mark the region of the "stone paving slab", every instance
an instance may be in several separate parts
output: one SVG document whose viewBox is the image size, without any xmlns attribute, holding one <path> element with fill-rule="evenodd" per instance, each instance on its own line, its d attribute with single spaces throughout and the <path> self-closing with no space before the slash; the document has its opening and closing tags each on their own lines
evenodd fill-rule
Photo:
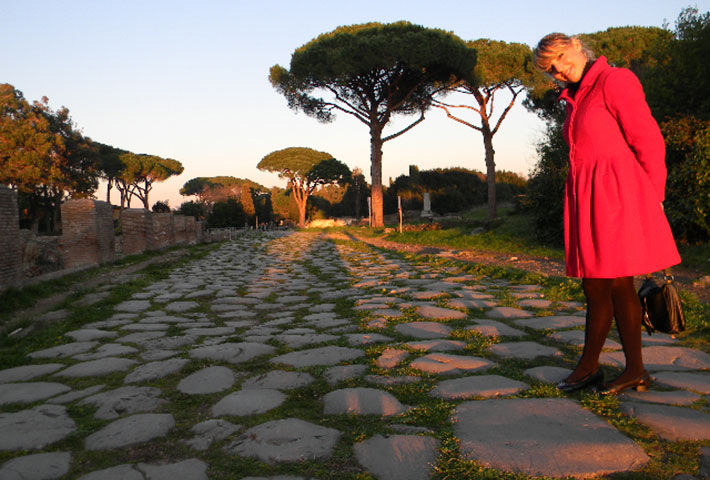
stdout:
<svg viewBox="0 0 710 480">
<path fill-rule="evenodd" d="M 158 389 L 153 387 L 141 387 L 129 386 L 95 394 L 85 398 L 78 404 L 96 406 L 97 410 L 94 416 L 99 419 L 115 419 L 124 415 L 142 412 L 151 412 L 167 402 L 163 399 L 159 398 L 162 392 Z"/>
<path fill-rule="evenodd" d="M 472 330 L 477 332 L 482 335 L 490 337 L 522 337 L 527 335 L 526 333 L 518 329 L 516 329 L 505 324 L 494 320 L 476 319 L 476 325 L 468 327 L 466 327 L 466 330 Z"/>
<path fill-rule="evenodd" d="M 651 390 L 643 392 L 630 391 L 626 391 L 619 395 L 619 399 L 623 401 L 636 401 L 669 405 L 688 406 L 701 399 L 701 395 L 696 393 L 682 390 L 666 391 L 657 391 Z"/>
<path fill-rule="evenodd" d="M 426 373 L 450 375 L 456 375 L 465 372 L 475 372 L 484 371 L 493 367 L 495 363 L 479 357 L 454 355 L 438 353 L 432 353 L 419 358 L 412 362 L 410 366 L 415 369 Z"/>
<path fill-rule="evenodd" d="M 572 373 L 572 369 L 552 366 L 538 366 L 540 367 L 535 367 L 525 370 L 523 373 L 541 382 L 556 384 L 567 378 Z"/>
<path fill-rule="evenodd" d="M 4 463 L 0 468 L 0 480 L 52 480 L 62 478 L 69 470 L 72 456 L 71 452 L 53 452 L 51 453 L 42 453 L 23 456 L 12 459 Z"/>
<path fill-rule="evenodd" d="M 551 301 L 542 299 L 534 298 L 527 298 L 518 302 L 519 306 L 524 307 L 536 308 L 541 309 L 545 309 L 550 307 L 552 303 Z M 521 295 L 526 295 L 525 293 Z"/>
<path fill-rule="evenodd" d="M 151 302 L 148 300 L 130 300 L 121 303 L 114 307 L 116 311 L 122 312 L 126 312 L 135 313 L 142 312 L 148 310 L 151 306 Z"/>
<path fill-rule="evenodd" d="M 293 352 L 275 357 L 270 360 L 271 363 L 280 364 L 286 364 L 297 368 L 322 365 L 335 365 L 345 361 L 355 360 L 365 355 L 362 350 L 345 347 L 332 346 L 318 348 Z"/>
<path fill-rule="evenodd" d="M 124 383 L 140 383 L 154 380 L 180 372 L 190 361 L 183 358 L 176 358 L 167 360 L 151 362 L 137 367 L 124 378 Z"/>
<path fill-rule="evenodd" d="M 341 433 L 335 429 L 319 426 L 293 417 L 261 424 L 247 430 L 225 448 L 226 452 L 245 457 L 253 457 L 269 464 L 324 459 L 331 456 L 336 443 L 340 439 Z"/>
<path fill-rule="evenodd" d="M 413 435 L 395 435 L 386 437 L 381 435 L 377 435 L 353 445 L 353 450 L 358 461 L 368 471 L 378 479 L 399 480 L 427 480 L 430 476 L 437 457 L 438 442 L 433 437 Z"/>
<path fill-rule="evenodd" d="M 436 340 L 427 340 L 415 342 L 410 342 L 406 343 L 406 347 L 417 350 L 436 352 L 453 351 L 460 351 L 465 349 L 466 343 L 462 341 L 453 340 L 434 339 Z"/>
<path fill-rule="evenodd" d="M 71 359 L 83 361 L 94 360 L 110 357 L 115 357 L 127 355 L 139 352 L 135 347 L 112 343 L 107 344 L 103 344 L 93 352 L 74 355 Z"/>
<path fill-rule="evenodd" d="M 189 354 L 192 358 L 206 360 L 225 361 L 234 364 L 245 362 L 260 356 L 273 353 L 276 349 L 272 346 L 261 343 L 247 342 L 239 343 L 227 343 L 210 346 L 199 347 L 190 351 Z"/>
<path fill-rule="evenodd" d="M 276 408 L 282 404 L 286 399 L 286 395 L 277 390 L 269 389 L 258 389 L 252 388 L 231 393 L 225 397 L 212 407 L 212 414 L 217 417 L 222 416 L 245 416 L 261 414 Z"/>
<path fill-rule="evenodd" d="M 395 367 L 410 355 L 408 351 L 404 350 L 396 349 L 392 348 L 388 348 L 382 352 L 380 356 L 376 359 L 376 365 L 381 368 L 390 369 Z"/>
<path fill-rule="evenodd" d="M 664 386 L 689 390 L 707 395 L 710 395 L 710 372 L 656 372 L 653 376 L 654 381 L 658 384 Z"/>
<path fill-rule="evenodd" d="M 187 445 L 196 450 L 201 451 L 207 450 L 211 446 L 213 442 L 223 440 L 230 437 L 235 433 L 242 429 L 241 425 L 236 425 L 222 419 L 211 419 L 200 423 L 192 427 L 191 432 L 195 434 L 194 438 L 184 441 Z"/>
<path fill-rule="evenodd" d="M 324 414 L 329 415 L 341 414 L 370 415 L 388 416 L 402 414 L 409 408 L 403 405 L 391 394 L 380 389 L 362 388 L 350 388 L 332 391 L 323 397 L 324 405 Z"/>
<path fill-rule="evenodd" d="M 481 375 L 449 380 L 439 382 L 435 388 L 430 392 L 432 396 L 449 400 L 469 399 L 475 397 L 487 398 L 517 394 L 530 388 L 526 383 L 514 380 L 498 375 Z"/>
<path fill-rule="evenodd" d="M 65 333 L 65 335 L 71 337 L 74 341 L 81 342 L 96 340 L 106 338 L 113 338 L 117 336 L 117 332 L 108 331 L 104 330 L 84 328 L 85 329 L 81 329 L 72 331 Z"/>
<path fill-rule="evenodd" d="M 54 363 L 47 364 L 29 365 L 0 370 L 0 384 L 12 382 L 26 381 L 52 373 L 64 367 L 64 364 Z"/>
<path fill-rule="evenodd" d="M 290 390 L 304 387 L 312 383 L 316 379 L 311 375 L 304 372 L 294 372 L 278 370 L 274 370 L 266 374 L 260 375 L 246 380 L 241 384 L 242 389 L 250 389 L 252 388 L 261 389 Z"/>
<path fill-rule="evenodd" d="M 487 311 L 486 314 L 487 317 L 497 319 L 516 319 L 532 317 L 532 313 L 525 310 L 512 307 L 494 307 Z"/>
<path fill-rule="evenodd" d="M 402 335 L 422 339 L 433 339 L 449 337 L 452 331 L 452 328 L 444 324 L 435 322 L 410 322 L 396 325 L 395 330 Z"/>
<path fill-rule="evenodd" d="M 672 371 L 705 370 L 710 369 L 710 355 L 702 351 L 685 347 L 656 346 L 642 348 L 642 355 L 646 369 L 651 372 L 664 371 Z M 621 368 L 625 366 L 623 352 L 604 352 L 600 357 L 600 363 Z"/>
<path fill-rule="evenodd" d="M 100 430 L 85 438 L 85 448 L 89 450 L 104 450 L 120 448 L 148 441 L 166 435 L 175 425 L 175 420 L 171 414 L 138 414 L 116 420 Z"/>
<path fill-rule="evenodd" d="M 207 472 L 207 464 L 197 459 L 189 459 L 183 461 L 171 464 L 152 464 L 140 463 L 136 465 L 125 464 L 93 472 L 83 476 L 78 480 L 173 480 L 177 479 L 184 480 L 208 480 Z"/>
<path fill-rule="evenodd" d="M 440 307 L 426 305 L 417 307 L 416 313 L 423 318 L 441 320 L 457 320 L 467 318 L 467 313 L 457 310 L 448 309 Z"/>
<path fill-rule="evenodd" d="M 39 449 L 63 439 L 76 430 L 76 424 L 68 414 L 64 406 L 54 405 L 41 405 L 30 409 L 12 413 L 0 413 L 0 450 L 16 450 Z"/>
<path fill-rule="evenodd" d="M 559 331 L 550 335 L 551 339 L 581 348 L 583 349 L 585 333 L 583 330 L 569 330 L 565 331 Z M 603 348 L 609 350 L 621 350 L 622 348 L 621 344 L 607 337 Z"/>
<path fill-rule="evenodd" d="M 710 414 L 688 408 L 635 402 L 624 402 L 619 406 L 622 412 L 632 417 L 642 424 L 648 427 L 664 439 L 673 441 L 684 440 L 693 441 L 710 439 Z"/>
<path fill-rule="evenodd" d="M 556 316 L 536 317 L 531 319 L 519 320 L 515 320 L 514 322 L 517 326 L 531 328 L 535 330 L 544 330 L 548 329 L 555 330 L 568 329 L 583 326 L 585 323 L 585 318 L 577 315 L 565 315 L 561 316 Z"/>
<path fill-rule="evenodd" d="M 42 358 L 64 358 L 89 351 L 99 344 L 95 341 L 89 341 L 87 342 L 75 342 L 32 352 L 28 356 L 35 359 Z"/>
<path fill-rule="evenodd" d="M 27 383 L 20 383 L 0 384 L 0 405 L 16 403 L 31 403 L 53 397 L 71 390 L 71 388 L 63 384 L 52 382 L 29 382 Z"/>
<path fill-rule="evenodd" d="M 558 349 L 540 344 L 535 342 L 527 341 L 520 341 L 518 342 L 507 342 L 490 345 L 489 351 L 493 354 L 505 358 L 532 359 L 542 356 L 550 356 L 555 357 L 563 355 Z"/>
<path fill-rule="evenodd" d="M 351 346 L 356 346 L 369 345 L 377 343 L 389 342 L 393 340 L 392 338 L 387 336 L 375 333 L 368 333 L 364 334 L 360 333 L 354 333 L 352 334 L 347 334 L 343 335 Z"/>
<path fill-rule="evenodd" d="M 498 304 L 496 301 L 480 299 L 474 299 L 458 298 L 456 299 L 447 299 L 446 304 L 450 307 L 456 309 L 482 309 L 494 307 Z"/>
<path fill-rule="evenodd" d="M 340 337 L 330 334 L 308 333 L 299 334 L 289 333 L 283 333 L 285 334 L 275 335 L 274 338 L 292 348 L 302 348 L 302 347 L 316 344 L 332 342 L 338 340 Z"/>
<path fill-rule="evenodd" d="M 650 460 L 642 448 L 601 419 L 571 400 L 548 398 L 510 399 L 471 401 L 460 404 L 455 410 L 453 419 L 455 432 L 461 442 L 460 446 L 463 457 L 503 471 L 536 476 L 550 476 L 557 477 L 572 476 L 584 478 L 598 476 L 620 471 L 633 471 L 642 467 Z"/>
<path fill-rule="evenodd" d="M 73 402 L 94 394 L 102 390 L 106 385 L 100 384 L 83 389 L 69 392 L 63 395 L 60 395 L 56 397 L 51 398 L 46 402 L 56 404 L 65 404 Z"/>
<path fill-rule="evenodd" d="M 135 360 L 113 357 L 107 357 L 101 359 L 79 363 L 59 372 L 53 376 L 78 378 L 79 377 L 91 377 L 102 376 L 117 372 L 125 371 L 137 363 Z"/>
<path fill-rule="evenodd" d="M 161 465 L 156 465 L 140 463 L 135 467 L 144 474 L 148 480 L 174 480 L 178 478 L 188 480 L 208 480 L 207 469 L 208 465 L 202 461 L 197 459 L 188 459 L 183 461 L 171 464 Z"/>
</svg>

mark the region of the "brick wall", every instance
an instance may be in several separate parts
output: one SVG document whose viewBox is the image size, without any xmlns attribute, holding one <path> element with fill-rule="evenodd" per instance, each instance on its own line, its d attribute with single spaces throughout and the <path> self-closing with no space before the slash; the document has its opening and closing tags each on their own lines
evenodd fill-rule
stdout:
<svg viewBox="0 0 710 480">
<path fill-rule="evenodd" d="M 87 199 L 65 201 L 61 206 L 62 220 L 62 234 L 60 242 L 64 265 L 68 269 L 88 265 L 96 265 L 110 261 L 115 258 L 114 247 L 114 233 L 112 213 L 112 208 L 109 203 Z"/>
<path fill-rule="evenodd" d="M 173 215 L 169 213 L 153 213 L 152 218 L 153 224 L 154 248 L 159 249 L 174 245 L 175 241 Z"/>
<path fill-rule="evenodd" d="M 122 238 L 122 254 L 127 255 L 141 253 L 145 251 L 154 249 L 155 245 L 152 214 L 148 209 L 125 209 L 121 214 Z"/>
<path fill-rule="evenodd" d="M 4 185 L 0 185 L 0 290 L 10 286 L 18 286 L 22 280 L 22 252 L 17 199 L 15 192 Z"/>
<path fill-rule="evenodd" d="M 174 215 L 173 217 L 175 236 L 175 245 L 182 245 L 187 243 L 186 226 L 186 217 L 182 215 Z"/>
<path fill-rule="evenodd" d="M 197 224 L 193 216 L 184 216 L 185 222 L 186 240 L 188 244 L 193 245 L 197 243 Z"/>
</svg>

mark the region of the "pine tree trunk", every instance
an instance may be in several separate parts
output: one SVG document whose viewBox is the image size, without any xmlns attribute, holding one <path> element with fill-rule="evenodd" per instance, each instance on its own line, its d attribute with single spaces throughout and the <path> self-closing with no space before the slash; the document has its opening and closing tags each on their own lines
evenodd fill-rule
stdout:
<svg viewBox="0 0 710 480">
<path fill-rule="evenodd" d="M 496 178 L 495 180 L 496 168 L 494 158 L 494 152 L 492 140 L 492 135 L 488 126 L 484 124 L 484 129 L 483 133 L 485 150 L 485 159 L 487 171 L 488 203 L 488 219 L 492 220 L 497 218 L 496 191 Z"/>
<path fill-rule="evenodd" d="M 372 227 L 384 227 L 383 208 L 382 166 L 382 149 L 381 130 L 371 127 L 371 197 Z"/>
</svg>

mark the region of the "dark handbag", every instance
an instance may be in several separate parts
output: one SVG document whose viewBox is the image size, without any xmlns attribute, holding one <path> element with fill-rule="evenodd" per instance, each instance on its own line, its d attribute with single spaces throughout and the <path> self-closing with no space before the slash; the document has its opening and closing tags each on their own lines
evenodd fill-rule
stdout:
<svg viewBox="0 0 710 480">
<path fill-rule="evenodd" d="M 664 283 L 659 286 L 649 274 L 639 289 L 638 294 L 643 312 L 642 322 L 649 335 L 657 331 L 662 333 L 675 334 L 685 330 L 685 320 L 679 294 L 669 270 L 664 270 Z"/>
</svg>

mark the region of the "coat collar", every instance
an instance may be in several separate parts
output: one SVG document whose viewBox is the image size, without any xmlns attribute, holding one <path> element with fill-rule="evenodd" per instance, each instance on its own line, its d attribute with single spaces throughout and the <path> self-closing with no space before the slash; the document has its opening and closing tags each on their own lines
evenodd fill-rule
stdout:
<svg viewBox="0 0 710 480">
<path fill-rule="evenodd" d="M 578 103 L 579 100 L 590 87 L 593 86 L 601 74 L 610 67 L 605 56 L 600 56 L 595 61 L 582 79 L 574 98 L 570 94 L 568 88 L 563 89 L 557 101 L 564 100 L 569 103 L 574 104 Z"/>
</svg>

